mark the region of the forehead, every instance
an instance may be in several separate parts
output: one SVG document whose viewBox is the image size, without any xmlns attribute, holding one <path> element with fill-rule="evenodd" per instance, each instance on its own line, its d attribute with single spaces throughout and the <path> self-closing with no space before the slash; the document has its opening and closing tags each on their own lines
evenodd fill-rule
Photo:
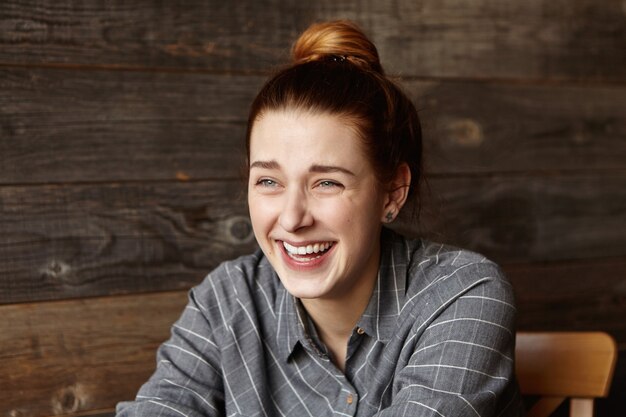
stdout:
<svg viewBox="0 0 626 417">
<path fill-rule="evenodd" d="M 250 161 L 263 160 L 289 161 L 301 164 L 309 163 L 348 163 L 352 165 L 367 163 L 362 142 L 353 123 L 346 117 L 324 113 L 314 113 L 306 111 L 282 110 L 265 112 L 255 122 L 252 128 L 250 138 Z"/>
</svg>

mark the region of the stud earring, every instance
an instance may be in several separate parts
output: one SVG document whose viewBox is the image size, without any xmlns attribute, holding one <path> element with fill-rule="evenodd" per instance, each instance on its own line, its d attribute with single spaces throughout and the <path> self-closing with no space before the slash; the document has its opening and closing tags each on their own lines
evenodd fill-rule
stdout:
<svg viewBox="0 0 626 417">
<path fill-rule="evenodd" d="M 392 222 L 394 218 L 393 213 L 393 211 L 388 211 L 385 217 L 387 222 L 388 223 Z"/>
</svg>

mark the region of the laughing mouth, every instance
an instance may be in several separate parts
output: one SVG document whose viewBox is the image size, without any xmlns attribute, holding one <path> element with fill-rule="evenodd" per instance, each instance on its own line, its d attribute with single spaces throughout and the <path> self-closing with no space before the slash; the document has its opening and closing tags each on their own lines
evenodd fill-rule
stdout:
<svg viewBox="0 0 626 417">
<path fill-rule="evenodd" d="M 288 255 L 293 259 L 302 262 L 310 261 L 321 257 L 333 246 L 334 242 L 320 242 L 303 246 L 294 246 L 288 243 L 283 241 L 282 243 L 285 250 Z"/>
</svg>

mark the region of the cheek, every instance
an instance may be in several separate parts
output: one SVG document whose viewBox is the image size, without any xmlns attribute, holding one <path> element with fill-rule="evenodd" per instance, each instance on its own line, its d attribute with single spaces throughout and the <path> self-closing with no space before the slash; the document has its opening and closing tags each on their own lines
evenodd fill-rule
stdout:
<svg viewBox="0 0 626 417">
<path fill-rule="evenodd" d="M 348 200 L 343 200 L 339 198 L 333 199 L 329 198 L 321 201 L 311 207 L 311 211 L 318 221 L 322 221 L 326 223 L 338 224 L 351 223 L 355 208 L 353 204 Z"/>
<path fill-rule="evenodd" d="M 263 223 L 263 219 L 267 216 L 264 213 L 266 210 L 261 202 L 257 198 L 250 196 L 248 199 L 249 212 L 252 223 L 255 228 L 260 224 L 258 223 Z"/>
<path fill-rule="evenodd" d="M 326 204 L 321 205 L 318 211 L 318 216 L 338 224 L 341 223 L 354 225 L 355 224 L 371 224 L 377 223 L 380 219 L 380 213 L 382 209 L 382 204 L 378 195 L 372 193 L 367 195 L 361 195 L 356 198 L 348 199 L 338 199 L 330 201 Z"/>
<path fill-rule="evenodd" d="M 249 199 L 249 214 L 254 235 L 257 242 L 267 255 L 272 255 L 272 248 L 269 243 L 268 236 L 272 228 L 272 223 L 270 215 L 266 211 L 263 206 L 254 201 L 254 199 Z"/>
<path fill-rule="evenodd" d="M 248 200 L 249 212 L 253 227 L 256 230 L 268 227 L 275 222 L 278 216 L 280 206 L 275 200 L 261 197 L 259 196 L 249 196 Z"/>
</svg>

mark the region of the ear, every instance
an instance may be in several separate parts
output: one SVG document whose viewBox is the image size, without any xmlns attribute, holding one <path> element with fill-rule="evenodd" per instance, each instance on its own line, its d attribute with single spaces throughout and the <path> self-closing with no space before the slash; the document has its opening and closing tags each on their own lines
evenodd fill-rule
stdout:
<svg viewBox="0 0 626 417">
<path fill-rule="evenodd" d="M 390 223 L 395 219 L 407 200 L 409 189 L 411 182 L 411 172 L 408 164 L 402 163 L 398 168 L 390 184 L 386 195 L 382 218 L 383 223 Z"/>
</svg>

